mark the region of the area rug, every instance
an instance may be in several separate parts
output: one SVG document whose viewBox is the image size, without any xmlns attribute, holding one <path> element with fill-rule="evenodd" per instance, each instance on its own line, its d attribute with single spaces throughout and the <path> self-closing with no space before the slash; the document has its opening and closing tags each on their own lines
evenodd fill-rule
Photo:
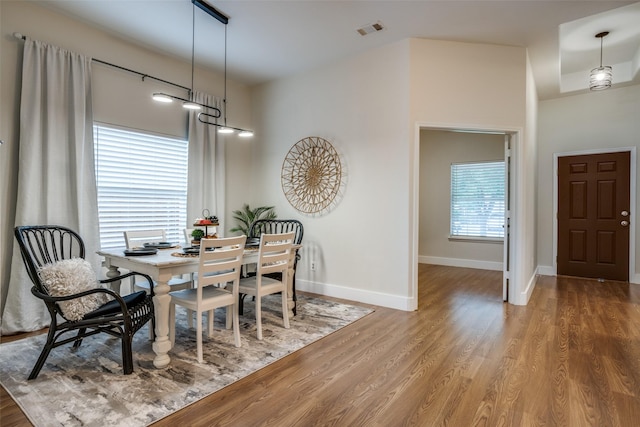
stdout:
<svg viewBox="0 0 640 427">
<path fill-rule="evenodd" d="M 0 345 L 0 382 L 35 426 L 145 426 L 167 416 L 313 342 L 369 314 L 373 310 L 300 295 L 298 297 L 298 314 L 291 321 L 290 330 L 282 326 L 280 296 L 263 297 L 263 341 L 256 340 L 254 305 L 248 298 L 244 305 L 244 315 L 240 317 L 242 347 L 234 347 L 232 331 L 224 328 L 224 310 L 216 310 L 213 338 L 203 337 L 204 364 L 197 363 L 195 329 L 188 329 L 185 311 L 177 308 L 176 344 L 170 353 L 171 363 L 166 369 L 156 369 L 153 365 L 154 355 L 146 326 L 137 333 L 134 339 L 134 374 L 122 375 L 120 341 L 104 334 L 86 338 L 77 351 L 71 351 L 71 344 L 59 347 L 52 351 L 36 380 L 26 380 L 44 344 L 45 336 L 41 335 Z"/>
</svg>

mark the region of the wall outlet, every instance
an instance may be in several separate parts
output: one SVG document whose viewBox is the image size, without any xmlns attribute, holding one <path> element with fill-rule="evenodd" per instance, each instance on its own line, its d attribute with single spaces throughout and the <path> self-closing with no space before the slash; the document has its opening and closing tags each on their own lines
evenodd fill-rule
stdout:
<svg viewBox="0 0 640 427">
<path fill-rule="evenodd" d="M 311 261 L 310 267 L 311 271 L 315 271 L 316 269 L 316 265 L 315 261 Z"/>
</svg>

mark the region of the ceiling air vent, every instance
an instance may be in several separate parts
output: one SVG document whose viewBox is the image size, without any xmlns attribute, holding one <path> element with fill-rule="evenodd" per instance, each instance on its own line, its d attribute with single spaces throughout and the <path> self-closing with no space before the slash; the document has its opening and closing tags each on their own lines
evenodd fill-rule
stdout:
<svg viewBox="0 0 640 427">
<path fill-rule="evenodd" d="M 377 22 L 363 26 L 362 27 L 357 29 L 357 32 L 362 36 L 381 31 L 385 29 L 384 25 L 379 21 L 377 21 Z"/>
</svg>

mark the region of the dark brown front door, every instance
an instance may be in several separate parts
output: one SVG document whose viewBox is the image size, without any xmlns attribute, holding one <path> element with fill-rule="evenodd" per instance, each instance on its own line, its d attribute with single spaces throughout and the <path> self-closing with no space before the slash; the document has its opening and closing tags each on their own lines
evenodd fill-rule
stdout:
<svg viewBox="0 0 640 427">
<path fill-rule="evenodd" d="M 558 240 L 557 274 L 562 275 L 628 281 L 629 265 L 629 251 L 630 159 L 630 152 L 611 153 L 558 157 Z"/>
</svg>

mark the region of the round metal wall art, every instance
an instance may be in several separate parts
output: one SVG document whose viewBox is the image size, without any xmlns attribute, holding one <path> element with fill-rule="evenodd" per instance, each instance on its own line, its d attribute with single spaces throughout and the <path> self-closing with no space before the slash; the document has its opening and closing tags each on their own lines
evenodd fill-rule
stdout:
<svg viewBox="0 0 640 427">
<path fill-rule="evenodd" d="M 334 147 L 325 139 L 318 137 L 307 137 L 297 142 L 289 151 L 285 157 L 282 168 L 281 175 L 282 188 L 287 199 L 294 208 L 301 212 L 308 214 L 321 214 L 330 211 L 337 203 L 342 192 L 343 180 L 343 170 L 340 157 Z"/>
</svg>

